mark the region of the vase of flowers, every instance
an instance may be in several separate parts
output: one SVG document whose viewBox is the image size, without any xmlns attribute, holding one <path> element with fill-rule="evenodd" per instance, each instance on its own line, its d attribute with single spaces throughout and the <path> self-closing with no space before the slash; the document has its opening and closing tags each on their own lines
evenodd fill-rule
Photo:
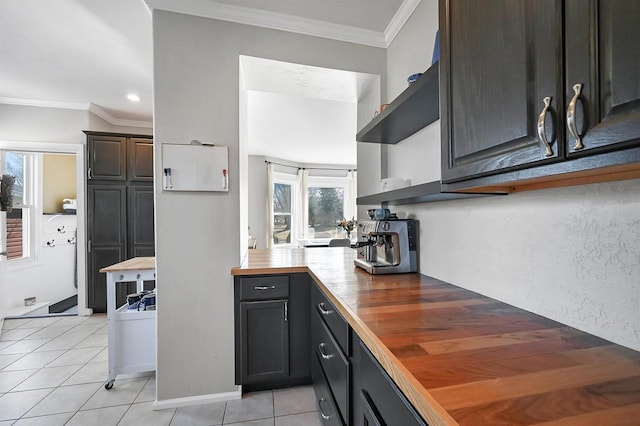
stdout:
<svg viewBox="0 0 640 426">
<path fill-rule="evenodd" d="M 347 221 L 347 220 L 343 218 L 338 224 L 337 227 L 341 229 L 342 229 L 345 234 L 345 238 L 349 238 L 350 240 L 350 235 L 351 233 L 354 229 L 356 222 L 354 218 L 351 218 L 353 219 Z"/>
</svg>

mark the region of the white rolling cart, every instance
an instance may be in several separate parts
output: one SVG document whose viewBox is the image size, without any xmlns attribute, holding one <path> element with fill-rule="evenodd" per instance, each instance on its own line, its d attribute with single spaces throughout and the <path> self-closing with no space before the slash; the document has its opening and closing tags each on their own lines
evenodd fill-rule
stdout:
<svg viewBox="0 0 640 426">
<path fill-rule="evenodd" d="M 105 384 L 105 389 L 111 389 L 118 374 L 128 374 L 140 372 L 155 371 L 156 367 L 156 310 L 145 311 L 129 310 L 126 304 L 119 308 L 116 307 L 116 286 L 121 283 L 128 282 L 137 282 L 137 292 L 143 291 L 143 281 L 155 280 L 156 270 L 155 257 L 137 257 L 100 269 L 100 272 L 107 273 L 107 281 L 108 347 L 108 378 Z"/>
</svg>

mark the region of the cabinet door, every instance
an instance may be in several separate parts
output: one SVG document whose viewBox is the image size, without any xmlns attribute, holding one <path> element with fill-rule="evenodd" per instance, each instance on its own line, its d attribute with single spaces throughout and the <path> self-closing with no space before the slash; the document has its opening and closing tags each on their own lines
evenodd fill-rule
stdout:
<svg viewBox="0 0 640 426">
<path fill-rule="evenodd" d="M 289 337 L 288 300 L 275 300 L 273 301 L 266 301 L 244 302 L 240 303 L 240 324 L 242 340 L 241 349 L 241 384 L 247 384 L 287 378 L 289 374 Z"/>
<path fill-rule="evenodd" d="M 154 256 L 154 199 L 152 186 L 129 186 L 129 197 L 127 209 L 128 221 L 128 243 L 131 257 L 146 256 Z"/>
<path fill-rule="evenodd" d="M 129 138 L 128 149 L 129 174 L 128 178 L 132 181 L 142 181 L 149 182 L 153 181 L 153 143 L 152 139 L 144 138 Z"/>
<path fill-rule="evenodd" d="M 446 183 L 555 160 L 564 156 L 564 131 L 557 131 L 564 108 L 562 78 L 562 3 L 557 0 L 514 1 L 510 0 L 440 0 L 440 84 L 443 155 L 442 177 Z M 543 116 L 545 133 L 549 143 L 549 149 L 538 138 L 538 121 L 545 108 L 544 100 L 549 96 L 549 108 Z"/>
<path fill-rule="evenodd" d="M 89 173 L 90 179 L 100 180 L 123 181 L 127 179 L 126 156 L 127 138 L 119 136 L 108 136 L 88 135 L 88 162 L 90 170 Z"/>
<path fill-rule="evenodd" d="M 581 85 L 575 104 L 575 131 L 582 141 L 578 142 L 567 126 L 567 148 L 570 157 L 585 152 L 598 151 L 640 144 L 640 25 L 640 2 L 636 0 L 567 0 L 566 5 L 566 33 L 565 38 L 567 116 L 575 93 L 574 86 Z"/>
<path fill-rule="evenodd" d="M 96 312 L 106 312 L 106 274 L 100 273 L 99 269 L 125 260 L 127 255 L 126 233 L 126 187 L 119 185 L 88 185 L 88 192 L 88 270 L 88 306 Z M 127 286 L 118 286 L 116 295 L 118 306 L 123 303 L 126 296 Z"/>
</svg>

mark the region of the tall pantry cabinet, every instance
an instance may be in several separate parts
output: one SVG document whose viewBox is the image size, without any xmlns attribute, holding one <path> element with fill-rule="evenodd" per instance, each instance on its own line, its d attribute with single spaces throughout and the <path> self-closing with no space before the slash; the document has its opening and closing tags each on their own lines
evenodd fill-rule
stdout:
<svg viewBox="0 0 640 426">
<path fill-rule="evenodd" d="M 106 275 L 98 271 L 102 268 L 135 257 L 154 256 L 153 158 L 153 140 L 151 136 L 92 132 L 87 132 L 87 221 L 88 307 L 97 312 L 106 312 Z M 116 297 L 118 306 L 124 303 L 127 294 L 135 291 L 135 283 L 118 287 Z"/>
</svg>

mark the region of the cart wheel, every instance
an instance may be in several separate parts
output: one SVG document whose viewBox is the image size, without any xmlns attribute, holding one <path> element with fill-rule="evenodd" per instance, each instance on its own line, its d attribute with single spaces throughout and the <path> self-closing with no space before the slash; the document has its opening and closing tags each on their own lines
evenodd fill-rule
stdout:
<svg viewBox="0 0 640 426">
<path fill-rule="evenodd" d="M 114 384 L 114 380 L 110 380 L 106 382 L 104 387 L 105 387 L 106 390 L 108 390 L 112 389 Z"/>
</svg>

